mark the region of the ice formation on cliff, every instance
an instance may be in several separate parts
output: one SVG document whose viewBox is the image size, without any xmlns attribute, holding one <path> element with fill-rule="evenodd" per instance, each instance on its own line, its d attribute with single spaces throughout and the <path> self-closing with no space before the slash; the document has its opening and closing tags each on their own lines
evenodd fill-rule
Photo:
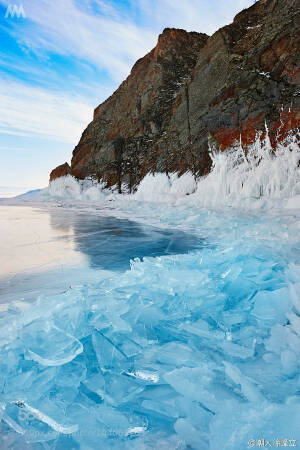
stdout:
<svg viewBox="0 0 300 450">
<path fill-rule="evenodd" d="M 254 143 L 244 149 L 238 141 L 235 146 L 223 152 L 217 152 L 212 148 L 210 153 L 213 165 L 209 174 L 196 180 L 192 174 L 188 172 L 179 177 L 175 172 L 168 175 L 161 173 L 146 175 L 138 187 L 135 193 L 131 195 L 119 195 L 116 188 L 106 189 L 104 184 L 88 179 L 78 181 L 70 175 L 58 178 L 51 182 L 47 188 L 39 192 L 21 196 L 25 200 L 77 202 L 86 202 L 103 204 L 113 200 L 117 205 L 126 204 L 131 201 L 167 203 L 177 203 L 181 201 L 197 207 L 217 207 L 232 206 L 238 208 L 256 208 L 286 205 L 286 198 L 289 206 L 297 205 L 300 193 L 300 172 L 299 163 L 300 157 L 299 138 L 297 134 L 290 135 L 284 142 L 278 142 L 275 152 L 272 148 L 267 134 L 263 140 L 259 133 Z M 126 185 L 122 188 L 126 193 Z"/>
</svg>

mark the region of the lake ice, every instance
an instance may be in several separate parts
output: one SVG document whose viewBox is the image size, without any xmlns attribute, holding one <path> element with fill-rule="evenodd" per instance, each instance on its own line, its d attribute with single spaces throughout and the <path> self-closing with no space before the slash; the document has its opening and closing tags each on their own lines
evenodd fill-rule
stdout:
<svg viewBox="0 0 300 450">
<path fill-rule="evenodd" d="M 6 206 L 2 205 L 0 209 L 0 268 L 0 304 L 10 300 L 18 299 L 33 298 L 41 292 L 62 290 L 80 282 L 96 280 L 106 275 L 106 271 L 123 271 L 130 268 L 130 260 L 139 257 L 183 253 L 202 246 L 203 240 L 200 236 L 174 229 L 160 229 L 156 227 L 145 225 L 126 219 L 120 219 L 113 217 L 69 211 L 61 208 L 40 208 L 25 206 Z"/>
</svg>

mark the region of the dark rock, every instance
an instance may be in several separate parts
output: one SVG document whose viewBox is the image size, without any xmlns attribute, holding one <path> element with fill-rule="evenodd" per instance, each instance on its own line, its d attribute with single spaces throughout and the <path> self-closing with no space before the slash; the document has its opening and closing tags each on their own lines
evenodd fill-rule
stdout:
<svg viewBox="0 0 300 450">
<path fill-rule="evenodd" d="M 148 172 L 184 172 L 190 169 L 197 176 L 208 173 L 211 163 L 208 152 L 208 142 L 222 150 L 230 146 L 240 137 L 245 146 L 253 141 L 258 130 L 264 131 L 267 122 L 270 132 L 271 143 L 275 145 L 275 137 L 283 138 L 288 131 L 300 126 L 299 95 L 299 15 L 298 0 L 261 0 L 236 16 L 232 24 L 224 27 L 211 36 L 177 29 L 165 29 L 153 50 L 135 64 L 129 76 L 112 96 L 94 110 L 94 120 L 88 126 L 74 150 L 71 166 L 72 174 L 80 179 L 90 176 L 106 181 L 108 186 L 124 183 L 132 190 Z"/>
</svg>

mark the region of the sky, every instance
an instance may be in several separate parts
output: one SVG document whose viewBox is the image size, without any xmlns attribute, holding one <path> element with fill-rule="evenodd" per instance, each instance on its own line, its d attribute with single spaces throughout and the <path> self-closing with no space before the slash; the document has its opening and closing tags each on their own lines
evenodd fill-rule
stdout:
<svg viewBox="0 0 300 450">
<path fill-rule="evenodd" d="M 254 3 L 254 0 L 22 0 L 0 0 L 0 187 L 38 188 L 47 186 L 50 171 L 58 165 L 70 160 L 73 150 L 85 128 L 92 119 L 93 109 L 110 95 L 128 75 L 133 64 L 155 46 L 158 35 L 166 27 L 174 27 L 212 34 L 219 28 L 231 22 L 235 14 Z M 15 5 L 21 14 L 12 16 L 7 8 Z"/>
</svg>

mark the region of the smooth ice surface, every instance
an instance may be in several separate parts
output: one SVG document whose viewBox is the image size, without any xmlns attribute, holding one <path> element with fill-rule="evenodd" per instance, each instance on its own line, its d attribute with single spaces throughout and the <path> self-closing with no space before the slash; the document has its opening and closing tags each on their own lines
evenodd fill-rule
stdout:
<svg viewBox="0 0 300 450">
<path fill-rule="evenodd" d="M 215 155 L 213 173 L 199 183 L 194 193 L 190 175 L 186 175 L 186 191 L 180 184 L 174 195 L 169 192 L 176 177 L 161 179 L 157 203 L 146 202 L 144 196 L 156 179 L 146 179 L 143 198 L 121 198 L 113 192 L 103 192 L 95 211 L 96 191 L 83 201 L 86 190 L 97 186 L 85 186 L 69 178 L 54 184 L 54 205 L 63 205 L 60 211 L 88 215 L 90 210 L 102 217 L 113 212 L 119 219 L 130 216 L 137 239 L 139 228 L 135 222 L 156 224 L 165 230 L 175 229 L 199 242 L 199 247 L 152 254 L 147 249 L 156 247 L 161 231 L 141 251 L 143 258 L 132 261 L 130 267 L 108 272 L 92 282 L 79 280 L 77 285 L 58 293 L 45 292 L 25 307 L 12 306 L 0 315 L 0 398 L 1 432 L 4 449 L 148 449 L 245 450 L 252 441 L 269 442 L 274 447 L 285 442 L 289 446 L 300 445 L 300 375 L 299 371 L 300 351 L 300 219 L 297 198 L 299 186 L 299 155 L 294 143 L 289 147 L 278 149 L 278 160 L 271 154 L 261 155 L 259 145 L 269 148 L 267 142 L 258 145 L 256 156 L 237 154 Z M 81 249 L 85 248 L 91 265 L 100 260 L 97 233 Z M 124 239 L 119 255 L 131 254 L 132 246 Z M 105 264 L 114 259 L 105 252 Z M 210 201 L 213 208 L 202 207 Z M 288 184 L 282 179 L 285 172 Z"/>
<path fill-rule="evenodd" d="M 130 220 L 92 214 L 84 214 L 56 207 L 45 209 L 26 206 L 11 206 L 0 205 L 0 303 L 34 297 L 51 289 L 58 292 L 83 282 L 92 282 L 106 275 L 108 271 L 122 271 L 130 267 L 130 260 L 139 257 L 150 255 L 176 254 L 186 252 L 202 246 L 203 239 L 198 236 L 175 229 L 162 229 L 140 224 Z"/>
</svg>

